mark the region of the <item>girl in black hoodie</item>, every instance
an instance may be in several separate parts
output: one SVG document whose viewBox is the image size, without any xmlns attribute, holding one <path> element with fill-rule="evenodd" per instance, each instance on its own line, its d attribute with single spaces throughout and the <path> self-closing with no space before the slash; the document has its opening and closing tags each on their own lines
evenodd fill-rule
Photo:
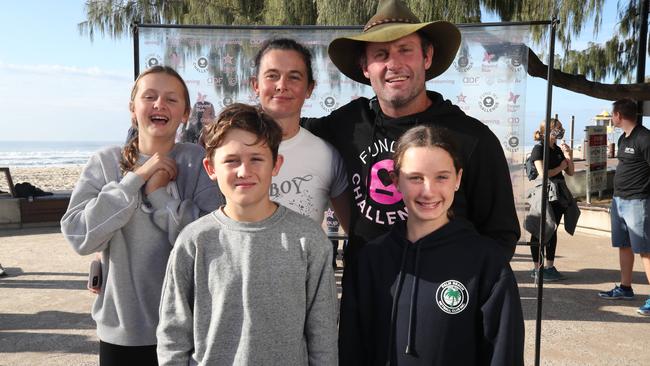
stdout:
<svg viewBox="0 0 650 366">
<path fill-rule="evenodd" d="M 371 242 L 361 250 L 357 270 L 345 288 L 349 297 L 341 309 L 339 348 L 341 365 L 523 365 L 524 325 L 517 284 L 509 264 L 497 249 L 498 243 L 478 234 L 468 221 L 454 218 L 450 208 L 462 177 L 461 161 L 446 130 L 427 126 L 419 126 L 409 129 L 399 140 L 394 154 L 392 178 L 410 214 L 406 223 L 396 223 L 389 233 Z"/>
</svg>

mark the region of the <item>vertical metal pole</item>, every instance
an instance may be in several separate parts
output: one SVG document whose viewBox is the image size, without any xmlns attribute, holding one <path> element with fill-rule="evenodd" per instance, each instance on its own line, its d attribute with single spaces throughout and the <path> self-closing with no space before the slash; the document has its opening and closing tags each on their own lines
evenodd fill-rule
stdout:
<svg viewBox="0 0 650 366">
<path fill-rule="evenodd" d="M 132 26 L 133 41 L 134 57 L 134 81 L 138 76 L 140 72 L 139 69 L 140 62 L 139 57 L 139 28 L 138 23 L 134 23 Z"/>
<path fill-rule="evenodd" d="M 574 143 L 574 133 L 575 121 L 575 117 L 573 114 L 571 117 L 571 121 L 570 140 L 570 148 L 573 153 Z M 575 151 L 574 153 L 574 159 L 575 157 Z"/>
<path fill-rule="evenodd" d="M 648 28 L 648 17 L 650 0 L 639 0 L 639 32 L 638 53 L 637 72 L 636 83 L 645 83 L 645 68 L 647 38 Z M 643 114 L 643 101 L 641 100 L 637 101 L 638 105 L 637 110 L 638 108 L 637 123 L 642 126 Z"/>
<path fill-rule="evenodd" d="M 586 187 L 586 200 L 588 204 L 591 204 L 591 185 L 590 183 L 591 179 L 590 160 L 591 162 L 590 155 L 591 148 L 589 145 L 589 137 L 588 133 L 589 133 L 587 128 L 585 128 L 585 157 L 586 167 L 585 171 Z"/>
<path fill-rule="evenodd" d="M 551 21 L 549 53 L 549 60 L 547 74 L 546 120 L 544 141 L 543 160 L 541 210 L 539 226 L 539 246 L 538 259 L 539 269 L 537 279 L 537 309 L 535 339 L 535 366 L 540 366 L 541 330 L 543 293 L 543 280 L 544 246 L 542 243 L 546 242 L 545 228 L 546 216 L 546 209 L 548 201 L 548 170 L 550 151 L 549 141 L 552 100 L 553 78 L 555 41 L 556 29 L 559 22 L 555 15 Z"/>
</svg>

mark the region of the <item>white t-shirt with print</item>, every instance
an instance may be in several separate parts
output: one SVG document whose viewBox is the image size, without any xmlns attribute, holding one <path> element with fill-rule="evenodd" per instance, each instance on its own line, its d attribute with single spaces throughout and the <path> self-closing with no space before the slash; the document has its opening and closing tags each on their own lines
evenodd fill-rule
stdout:
<svg viewBox="0 0 650 366">
<path fill-rule="evenodd" d="M 309 217 L 321 225 L 330 198 L 339 196 L 347 187 L 347 176 L 343 162 L 339 153 L 333 146 L 301 127 L 298 133 L 290 139 L 282 141 L 279 147 L 279 154 L 284 155 L 284 162 L 278 175 L 273 177 L 270 189 L 270 199 L 275 201 L 301 214 Z"/>
</svg>

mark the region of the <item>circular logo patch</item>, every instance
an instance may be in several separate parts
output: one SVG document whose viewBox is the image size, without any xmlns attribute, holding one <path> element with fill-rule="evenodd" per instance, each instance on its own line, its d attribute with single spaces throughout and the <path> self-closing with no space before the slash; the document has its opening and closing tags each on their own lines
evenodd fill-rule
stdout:
<svg viewBox="0 0 650 366">
<path fill-rule="evenodd" d="M 469 297 L 468 292 L 464 285 L 460 282 L 455 280 L 448 280 L 439 285 L 438 289 L 436 291 L 436 302 L 440 309 L 446 313 L 451 314 L 457 314 L 463 311 L 466 307 L 469 301 Z"/>
</svg>

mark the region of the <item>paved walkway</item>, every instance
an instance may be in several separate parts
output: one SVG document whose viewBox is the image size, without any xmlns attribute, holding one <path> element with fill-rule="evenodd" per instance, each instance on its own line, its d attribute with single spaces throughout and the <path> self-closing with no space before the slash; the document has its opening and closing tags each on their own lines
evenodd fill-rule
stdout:
<svg viewBox="0 0 650 366">
<path fill-rule="evenodd" d="M 96 365 L 98 345 L 89 311 L 94 296 L 85 289 L 86 275 L 90 258 L 77 256 L 65 242 L 57 228 L 28 229 L 0 231 L 0 261 L 10 275 L 0 279 L 0 365 Z M 650 365 L 648 335 L 650 331 L 650 317 L 640 317 L 635 311 L 650 292 L 640 262 L 635 263 L 634 282 L 640 284 L 634 287 L 637 297 L 634 301 L 611 301 L 599 299 L 595 292 L 609 288 L 618 280 L 618 260 L 616 252 L 610 247 L 608 237 L 579 231 L 574 238 L 561 232 L 556 264 L 559 270 L 568 276 L 567 280 L 545 286 L 544 298 L 541 353 L 543 365 Z M 536 290 L 529 275 L 531 266 L 528 247 L 519 247 L 511 263 L 519 281 L 526 322 L 526 365 L 533 365 L 536 304 Z"/>
</svg>

